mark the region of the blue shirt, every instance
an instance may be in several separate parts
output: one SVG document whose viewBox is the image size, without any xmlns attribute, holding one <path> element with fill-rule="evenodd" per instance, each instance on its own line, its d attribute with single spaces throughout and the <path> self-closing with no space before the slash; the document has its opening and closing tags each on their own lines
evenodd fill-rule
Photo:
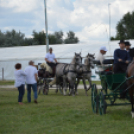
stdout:
<svg viewBox="0 0 134 134">
<path fill-rule="evenodd" d="M 127 51 L 129 56 L 130 61 L 134 60 L 132 59 L 134 58 L 130 56 L 129 50 Z"/>
<path fill-rule="evenodd" d="M 127 51 L 126 50 L 116 49 L 114 52 L 114 64 L 119 63 L 125 63 L 126 61 L 130 61 L 130 57 Z M 117 60 L 122 59 L 122 61 L 120 62 Z"/>
</svg>

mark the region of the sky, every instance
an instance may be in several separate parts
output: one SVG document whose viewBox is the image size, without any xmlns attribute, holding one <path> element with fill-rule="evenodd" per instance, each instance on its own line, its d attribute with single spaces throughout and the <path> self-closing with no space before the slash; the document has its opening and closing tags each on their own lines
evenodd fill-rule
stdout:
<svg viewBox="0 0 134 134">
<path fill-rule="evenodd" d="M 111 36 L 115 36 L 116 34 L 116 26 L 118 22 L 123 16 L 125 13 L 134 11 L 133 10 L 134 0 L 47 0 L 48 25 L 48 29 L 49 33 L 53 33 L 53 32 L 62 30 L 64 32 L 64 36 L 66 36 L 66 32 L 70 30 L 75 31 L 76 35 L 80 39 L 80 43 L 90 43 L 88 44 L 95 42 L 108 42 L 109 34 L 109 15 L 108 4 L 110 4 L 111 27 Z M 14 29 L 17 31 L 20 31 L 25 34 L 26 37 L 31 37 L 32 35 L 32 31 L 34 30 L 38 32 L 41 31 L 45 30 L 45 26 L 44 5 L 44 0 L 0 0 L 0 30 L 3 32 Z"/>
</svg>

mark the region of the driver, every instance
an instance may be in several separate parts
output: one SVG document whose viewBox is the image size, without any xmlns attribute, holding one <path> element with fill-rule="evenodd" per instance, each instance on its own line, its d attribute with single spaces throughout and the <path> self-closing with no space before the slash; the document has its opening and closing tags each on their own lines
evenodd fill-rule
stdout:
<svg viewBox="0 0 134 134">
<path fill-rule="evenodd" d="M 55 70 L 56 64 L 55 65 L 54 60 L 57 64 L 57 59 L 55 57 L 55 53 L 54 55 L 53 50 L 50 46 L 49 52 L 46 54 L 45 59 L 46 63 L 53 69 L 53 74 L 55 74 Z"/>
</svg>

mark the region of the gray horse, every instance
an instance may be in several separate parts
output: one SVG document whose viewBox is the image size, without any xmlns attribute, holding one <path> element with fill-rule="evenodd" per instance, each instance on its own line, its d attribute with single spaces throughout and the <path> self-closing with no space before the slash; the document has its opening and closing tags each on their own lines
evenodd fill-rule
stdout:
<svg viewBox="0 0 134 134">
<path fill-rule="evenodd" d="M 87 54 L 85 61 L 84 59 L 84 64 L 82 66 L 82 72 L 79 76 L 78 74 L 76 86 L 75 90 L 77 95 L 78 94 L 77 89 L 78 85 L 80 81 L 80 76 L 82 79 L 83 83 L 86 95 L 87 95 L 87 91 L 91 88 L 92 83 L 91 82 L 91 68 L 94 68 L 94 62 L 93 64 L 94 56 L 94 55 L 88 53 L 88 56 Z M 86 83 L 86 79 L 87 79 L 89 83 L 89 87 L 87 89 Z"/>
<path fill-rule="evenodd" d="M 69 95 L 73 95 L 73 96 L 75 95 L 75 91 L 74 90 L 75 84 L 77 73 L 78 72 L 80 71 L 81 73 L 82 69 L 82 62 L 81 53 L 79 54 L 75 53 L 75 55 L 71 63 L 69 64 L 67 64 L 61 63 L 56 66 L 56 81 L 59 83 L 61 79 L 62 76 L 63 84 L 63 94 L 66 95 L 67 87 L 67 83 L 69 83 L 70 87 L 71 91 L 70 89 Z"/>
</svg>

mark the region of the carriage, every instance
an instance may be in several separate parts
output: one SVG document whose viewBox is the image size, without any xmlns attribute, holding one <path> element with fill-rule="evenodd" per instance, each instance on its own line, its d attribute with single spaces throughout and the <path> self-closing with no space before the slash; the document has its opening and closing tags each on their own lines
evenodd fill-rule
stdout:
<svg viewBox="0 0 134 134">
<path fill-rule="evenodd" d="M 49 88 L 49 83 L 54 77 L 55 82 L 57 87 L 56 92 L 57 93 L 59 87 L 61 94 L 66 95 L 67 88 L 69 88 L 69 95 L 73 95 L 77 94 L 77 86 L 79 82 L 77 81 L 80 80 L 82 78 L 83 80 L 85 91 L 87 95 L 88 88 L 87 88 L 85 83 L 85 79 L 88 79 L 90 85 L 89 88 L 90 88 L 91 84 L 91 80 L 90 79 L 91 75 L 90 66 L 91 68 L 95 67 L 91 64 L 93 64 L 94 55 L 88 54 L 85 59 L 84 62 L 84 64 L 82 64 L 82 60 L 81 53 L 79 54 L 75 53 L 75 55 L 70 64 L 64 63 L 60 63 L 56 64 L 56 69 L 51 72 L 56 72 L 56 74 L 53 73 L 51 76 L 51 73 L 50 75 L 48 70 L 47 72 L 47 68 L 51 68 L 49 67 L 47 67 L 48 65 L 44 63 L 42 64 L 46 65 L 45 69 L 39 69 L 38 74 L 39 79 L 38 82 L 38 93 L 40 93 L 40 88 L 43 88 L 43 92 L 44 94 L 48 94 Z M 48 71 L 48 75 L 47 74 Z"/>
<path fill-rule="evenodd" d="M 44 95 L 48 95 L 49 89 L 49 83 L 53 80 L 54 76 L 54 74 L 47 74 L 45 77 L 44 74 L 46 74 L 46 69 L 40 68 L 41 63 L 38 63 L 38 80 L 37 85 L 38 93 L 39 95 L 41 91 L 42 91 Z"/>
<path fill-rule="evenodd" d="M 99 74 L 100 79 L 101 83 L 102 89 L 97 89 L 97 88 L 96 84 L 92 84 L 91 95 L 91 97 L 92 109 L 94 113 L 98 113 L 98 111 L 100 115 L 106 114 L 107 107 L 109 106 L 113 106 L 126 105 L 131 104 L 130 101 L 130 97 L 128 91 L 128 89 L 132 87 L 134 85 L 130 85 L 129 87 L 126 86 L 127 81 L 133 78 L 134 78 L 133 76 L 128 78 L 127 78 L 125 73 L 115 74 L 113 72 L 111 68 L 113 64 L 114 60 L 112 59 L 106 59 L 108 60 L 104 60 L 103 64 L 106 65 L 110 65 L 110 69 L 102 72 L 98 72 Z M 121 94 L 123 94 L 125 90 L 125 93 L 126 91 L 125 98 L 125 99 L 129 100 L 125 103 L 117 103 L 117 100 L 121 98 Z M 99 65 L 100 65 L 100 62 L 98 61 L 94 61 L 94 64 Z"/>
</svg>

